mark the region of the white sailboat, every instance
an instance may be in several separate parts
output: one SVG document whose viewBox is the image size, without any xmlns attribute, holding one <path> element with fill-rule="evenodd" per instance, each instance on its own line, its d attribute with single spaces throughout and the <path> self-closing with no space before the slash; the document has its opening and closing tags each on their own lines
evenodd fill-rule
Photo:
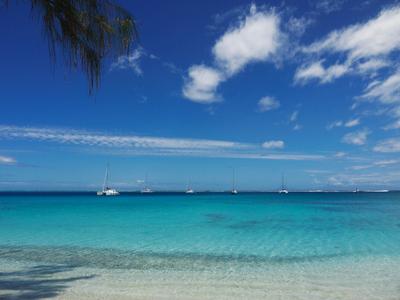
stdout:
<svg viewBox="0 0 400 300">
<path fill-rule="evenodd" d="M 144 187 L 141 191 L 141 193 L 153 193 L 153 191 L 149 188 L 147 184 L 148 182 L 148 175 L 146 174 L 144 185 Z"/>
<path fill-rule="evenodd" d="M 287 194 L 290 192 L 285 188 L 284 175 L 282 175 L 282 180 L 281 189 L 277 192 L 280 194 Z"/>
<path fill-rule="evenodd" d="M 188 182 L 187 188 L 185 192 L 187 194 L 194 194 L 194 190 L 192 189 L 190 179 Z"/>
<path fill-rule="evenodd" d="M 142 192 L 140 193 L 153 193 L 153 192 L 150 188 L 146 187 L 140 191 Z"/>
<path fill-rule="evenodd" d="M 235 169 L 233 169 L 232 180 L 232 187 L 231 194 L 233 195 L 237 195 L 238 193 L 237 189 L 236 188 L 236 184 Z"/>
<path fill-rule="evenodd" d="M 111 188 L 108 186 L 109 174 L 109 167 L 107 164 L 104 180 L 102 190 L 97 192 L 97 195 L 100 196 L 115 196 L 119 195 L 119 192 L 115 189 Z"/>
</svg>

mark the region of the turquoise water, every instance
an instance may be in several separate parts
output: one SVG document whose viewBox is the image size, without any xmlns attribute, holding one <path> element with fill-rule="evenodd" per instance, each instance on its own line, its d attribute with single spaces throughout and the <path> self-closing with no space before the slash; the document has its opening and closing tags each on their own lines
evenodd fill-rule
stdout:
<svg viewBox="0 0 400 300">
<path fill-rule="evenodd" d="M 236 196 L 219 194 L 180 195 L 176 194 L 148 195 L 123 195 L 119 197 L 104 198 L 86 194 L 80 195 L 58 194 L 25 194 L 0 196 L 0 246 L 23 246 L 80 247 L 98 249 L 109 249 L 128 250 L 142 253 L 233 256 L 256 256 L 262 259 L 290 260 L 297 259 L 316 259 L 322 257 L 387 254 L 392 255 L 400 255 L 400 194 L 394 193 L 347 193 L 317 194 L 293 193 L 288 195 L 268 194 L 243 194 Z"/>
<path fill-rule="evenodd" d="M 334 266 L 345 265 L 369 260 L 373 262 L 359 272 L 376 276 L 376 265 L 398 266 L 400 255 L 400 193 L 293 193 L 286 195 L 272 194 L 243 194 L 235 196 L 224 194 L 154 194 L 150 195 L 128 194 L 117 197 L 100 197 L 90 194 L 0 194 L 0 259 L 107 269 L 184 271 L 212 270 L 237 276 L 240 272 L 260 272 L 283 265 L 279 272 L 306 272 L 311 265 L 321 272 L 329 272 Z M 395 279 L 390 277 L 385 279 L 389 283 Z"/>
</svg>

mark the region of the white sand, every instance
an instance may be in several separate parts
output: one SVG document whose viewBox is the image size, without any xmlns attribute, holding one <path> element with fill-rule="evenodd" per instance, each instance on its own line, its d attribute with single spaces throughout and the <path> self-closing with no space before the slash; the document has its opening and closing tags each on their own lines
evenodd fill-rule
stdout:
<svg viewBox="0 0 400 300">
<path fill-rule="evenodd" d="M 0 261 L 2 275 L 0 279 L 0 299 L 6 295 L 29 295 L 30 290 L 24 287 L 24 280 L 41 281 L 43 288 L 38 284 L 37 292 L 43 292 L 54 287 L 54 298 L 59 299 L 308 299 L 352 299 L 391 299 L 396 300 L 400 299 L 400 259 L 384 257 L 371 257 L 356 260 L 348 258 L 342 259 L 335 263 L 321 262 L 273 265 L 249 270 L 232 268 L 222 271 L 203 271 L 149 270 L 145 271 L 137 270 L 102 269 L 88 268 L 75 268 L 53 274 L 27 275 L 19 274 L 3 274 L 12 271 L 28 270 L 36 265 L 31 263 L 11 262 Z M 5 280 L 20 282 L 18 291 L 13 287 L 7 291 L 4 284 Z M 72 278 L 90 276 L 96 277 L 69 281 Z"/>
</svg>

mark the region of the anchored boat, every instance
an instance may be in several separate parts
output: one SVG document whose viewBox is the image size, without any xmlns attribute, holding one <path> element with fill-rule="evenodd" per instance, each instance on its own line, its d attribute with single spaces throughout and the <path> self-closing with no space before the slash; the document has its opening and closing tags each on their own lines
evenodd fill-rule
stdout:
<svg viewBox="0 0 400 300">
<path fill-rule="evenodd" d="M 282 175 L 282 179 L 281 188 L 278 192 L 280 194 L 287 194 L 290 192 L 286 189 L 285 184 L 284 175 Z"/>
<path fill-rule="evenodd" d="M 115 189 L 111 188 L 108 186 L 109 174 L 109 166 L 107 165 L 102 190 L 97 192 L 97 195 L 100 196 L 115 196 L 119 195 L 119 192 Z"/>
</svg>

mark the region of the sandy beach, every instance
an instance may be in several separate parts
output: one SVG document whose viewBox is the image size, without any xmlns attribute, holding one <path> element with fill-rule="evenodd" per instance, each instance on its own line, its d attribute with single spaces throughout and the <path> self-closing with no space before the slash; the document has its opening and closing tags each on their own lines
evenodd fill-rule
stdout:
<svg viewBox="0 0 400 300">
<path fill-rule="evenodd" d="M 334 264 L 328 262 L 304 263 L 288 266 L 273 266 L 266 269 L 262 266 L 255 270 L 238 270 L 232 269 L 225 272 L 208 270 L 194 272 L 170 270 L 155 270 L 115 269 L 111 270 L 91 268 L 84 268 L 19 262 L 1 261 L 2 268 L 0 283 L 0 298 L 5 299 L 51 298 L 62 299 L 165 299 L 308 299 L 394 299 L 398 299 L 398 289 L 400 261 L 387 258 L 372 258 L 350 262 L 345 259 Z"/>
</svg>

